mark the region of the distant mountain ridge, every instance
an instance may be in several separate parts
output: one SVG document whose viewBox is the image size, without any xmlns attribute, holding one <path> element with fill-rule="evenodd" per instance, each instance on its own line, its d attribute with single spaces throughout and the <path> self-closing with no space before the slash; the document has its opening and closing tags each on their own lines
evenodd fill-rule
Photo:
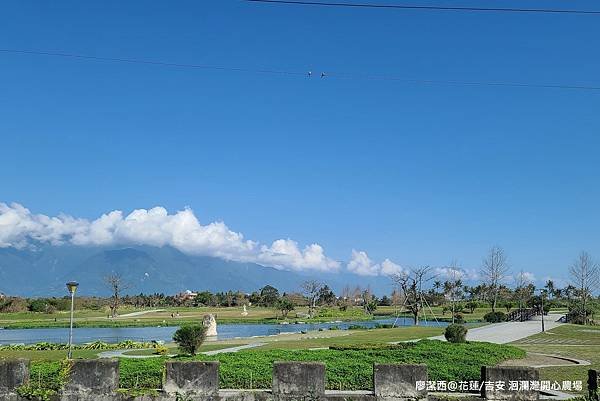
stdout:
<svg viewBox="0 0 600 401">
<path fill-rule="evenodd" d="M 268 284 L 287 292 L 298 291 L 301 283 L 308 278 L 323 281 L 338 292 L 346 285 L 366 287 L 368 284 L 375 293 L 390 293 L 391 284 L 388 278 L 358 276 L 345 271 L 337 273 L 301 272 L 282 270 L 251 263 L 229 261 L 214 257 L 187 255 L 172 247 L 135 246 L 123 248 L 112 248 L 40 245 L 33 249 L 0 248 L 0 292 L 11 295 L 30 296 L 60 296 L 65 294 L 65 283 L 71 279 L 80 282 L 80 294 L 91 296 L 106 296 L 110 292 L 103 280 L 109 274 L 118 272 L 131 287 L 125 292 L 130 294 L 145 293 L 159 293 L 172 294 L 187 290 L 208 290 L 214 292 L 231 290 L 249 292 L 259 289 Z"/>
</svg>

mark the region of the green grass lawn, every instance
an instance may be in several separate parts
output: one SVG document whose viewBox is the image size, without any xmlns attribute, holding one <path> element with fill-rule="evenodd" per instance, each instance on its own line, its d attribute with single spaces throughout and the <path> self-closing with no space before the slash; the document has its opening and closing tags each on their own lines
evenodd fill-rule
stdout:
<svg viewBox="0 0 600 401">
<path fill-rule="evenodd" d="M 405 341 L 430 337 L 442 334 L 444 329 L 436 327 L 426 327 L 404 327 L 384 329 L 356 330 L 338 331 L 335 337 L 327 337 L 319 338 L 318 335 L 329 335 L 328 331 L 321 332 L 288 338 L 285 336 L 278 336 L 268 340 L 265 346 L 259 349 L 302 349 L 328 347 L 334 345 L 379 344 L 397 341 Z"/>
<path fill-rule="evenodd" d="M 533 352 L 563 356 L 586 360 L 591 362 L 592 366 L 582 366 L 582 365 L 540 368 L 541 379 L 561 382 L 563 380 L 581 380 L 584 384 L 584 388 L 587 380 L 587 373 L 588 369 L 600 369 L 600 327 L 594 326 L 584 326 L 568 324 L 553 329 L 545 333 L 540 333 L 530 337 L 518 341 L 513 344 L 528 352 Z"/>
</svg>

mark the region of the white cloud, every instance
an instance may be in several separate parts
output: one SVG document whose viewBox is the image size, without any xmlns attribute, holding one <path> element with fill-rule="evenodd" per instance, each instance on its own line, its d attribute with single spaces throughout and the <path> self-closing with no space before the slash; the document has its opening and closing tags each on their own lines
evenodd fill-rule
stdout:
<svg viewBox="0 0 600 401">
<path fill-rule="evenodd" d="M 465 269 L 457 267 L 450 267 L 447 266 L 443 267 L 439 267 L 435 268 L 435 273 L 445 279 L 456 280 L 467 280 L 474 281 L 479 279 L 479 272 L 474 269 Z"/>
<path fill-rule="evenodd" d="M 22 205 L 14 203 L 10 205 L 0 202 L 0 247 L 24 248 L 30 245 L 33 240 L 54 245 L 70 244 L 77 245 L 122 245 L 131 244 L 157 246 L 172 246 L 187 254 L 215 256 L 230 260 L 263 264 L 283 269 L 302 270 L 335 271 L 341 266 L 338 262 L 326 256 L 322 247 L 317 244 L 312 244 L 300 249 L 298 243 L 289 239 L 276 240 L 269 246 L 261 245 L 257 242 L 244 239 L 243 234 L 231 230 L 222 222 L 214 222 L 203 226 L 190 208 L 171 214 L 163 207 L 157 207 L 147 210 L 138 208 L 126 216 L 120 211 L 112 211 L 92 221 L 64 215 L 53 217 L 32 213 Z"/>
<path fill-rule="evenodd" d="M 351 258 L 347 265 L 347 269 L 352 272 L 358 275 L 369 276 L 377 276 L 379 273 L 381 268 L 379 264 L 374 264 L 368 256 L 366 252 L 362 251 L 357 251 L 353 249 L 352 251 Z"/>
<path fill-rule="evenodd" d="M 536 280 L 534 273 L 522 271 L 518 272 L 514 278 L 515 284 L 517 285 L 521 284 L 526 285 L 534 283 Z"/>
<path fill-rule="evenodd" d="M 381 264 L 381 271 L 380 271 L 382 275 L 389 276 L 396 274 L 406 274 L 407 270 L 403 268 L 399 265 L 395 263 L 388 259 L 385 259 Z"/>
<path fill-rule="evenodd" d="M 347 270 L 358 275 L 367 276 L 374 276 L 383 275 L 388 276 L 405 272 L 405 270 L 399 265 L 393 262 L 389 259 L 385 259 L 381 264 L 373 262 L 365 251 L 352 250 L 350 261 L 347 264 Z"/>
</svg>

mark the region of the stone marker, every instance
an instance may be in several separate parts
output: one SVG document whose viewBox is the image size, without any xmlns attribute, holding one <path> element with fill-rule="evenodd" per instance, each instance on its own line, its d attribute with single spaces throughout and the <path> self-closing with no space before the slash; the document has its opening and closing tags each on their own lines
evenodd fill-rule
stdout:
<svg viewBox="0 0 600 401">
<path fill-rule="evenodd" d="M 74 360 L 70 372 L 69 379 L 66 384 L 63 392 L 66 394 L 99 394 L 103 395 L 114 394 L 118 388 L 119 384 L 119 362 L 115 359 L 97 359 L 93 360 Z"/>
<path fill-rule="evenodd" d="M 217 336 L 217 323 L 215 318 L 213 314 L 205 314 L 203 318 L 203 325 L 207 328 L 206 335 L 207 336 Z"/>
<path fill-rule="evenodd" d="M 509 381 L 539 381 L 539 372 L 537 369 L 528 367 L 505 367 L 501 366 L 495 367 L 489 367 L 483 366 L 481 369 L 481 382 L 504 382 L 504 389 L 498 389 L 495 384 L 493 390 L 486 390 L 486 385 L 482 385 L 481 396 L 489 400 L 519 400 L 530 401 L 539 399 L 539 390 L 509 390 Z"/>
<path fill-rule="evenodd" d="M 597 370 L 592 369 L 588 370 L 588 379 L 587 384 L 588 388 L 588 392 L 590 400 L 594 401 L 598 401 L 599 399 L 598 386 L 599 375 L 599 371 Z"/>
<path fill-rule="evenodd" d="M 417 400 L 427 398 L 427 391 L 424 387 L 422 390 L 417 390 L 416 385 L 418 381 L 427 383 L 428 377 L 426 365 L 420 364 L 413 365 L 399 364 L 374 364 L 374 372 L 373 379 L 375 396 L 379 399 L 410 399 Z"/>
<path fill-rule="evenodd" d="M 200 394 L 205 395 L 217 395 L 219 390 L 219 362 L 209 362 L 193 361 L 189 362 L 173 361 L 167 361 L 165 365 L 165 380 L 163 384 L 163 390 L 168 393 L 179 393 L 179 392 Z"/>
<path fill-rule="evenodd" d="M 0 360 L 0 394 L 5 394 L 14 393 L 15 389 L 20 386 L 29 382 L 29 360 L 17 359 L 15 360 Z"/>
<path fill-rule="evenodd" d="M 313 398 L 319 398 L 324 396 L 325 390 L 325 364 L 316 362 L 275 362 L 273 366 L 272 389 L 273 395 L 276 399 L 299 398 L 303 399 L 307 397 Z"/>
</svg>

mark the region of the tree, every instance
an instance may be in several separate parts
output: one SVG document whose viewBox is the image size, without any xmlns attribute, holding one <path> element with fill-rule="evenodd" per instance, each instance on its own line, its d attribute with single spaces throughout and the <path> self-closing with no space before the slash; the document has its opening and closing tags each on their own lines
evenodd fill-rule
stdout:
<svg viewBox="0 0 600 401">
<path fill-rule="evenodd" d="M 385 295 L 380 299 L 379 304 L 381 306 L 391 306 L 392 304 L 392 300 L 386 295 Z"/>
<path fill-rule="evenodd" d="M 323 286 L 323 284 L 315 280 L 307 280 L 301 284 L 302 291 L 304 295 L 308 298 L 309 302 L 309 318 L 313 318 L 316 307 L 316 302 L 320 291 Z"/>
<path fill-rule="evenodd" d="M 270 285 L 267 285 L 261 289 L 260 296 L 260 301 L 261 305 L 271 307 L 276 306 L 280 296 L 278 290 L 274 287 Z"/>
<path fill-rule="evenodd" d="M 535 289 L 532 285 L 529 275 L 522 270 L 516 275 L 515 281 L 515 285 L 514 296 L 518 302 L 518 306 L 519 310 L 523 310 L 533 295 Z"/>
<path fill-rule="evenodd" d="M 178 344 L 180 349 L 186 353 L 191 355 L 195 355 L 197 351 L 205 340 L 207 328 L 203 325 L 196 324 L 198 325 L 189 325 L 180 327 L 173 335 L 173 340 Z"/>
<path fill-rule="evenodd" d="M 334 305 L 336 301 L 336 297 L 334 292 L 327 285 L 323 285 L 320 289 L 318 293 L 317 302 L 318 305 Z"/>
<path fill-rule="evenodd" d="M 509 270 L 505 253 L 501 247 L 495 246 L 489 250 L 487 257 L 483 261 L 481 272 L 481 276 L 484 278 L 485 282 L 488 286 L 492 299 L 492 311 L 495 312 L 501 283 L 507 277 Z"/>
<path fill-rule="evenodd" d="M 104 278 L 106 285 L 110 288 L 111 292 L 110 309 L 112 318 L 118 317 L 118 309 L 120 305 L 120 301 L 121 293 L 126 289 L 130 288 L 129 284 L 125 282 L 121 275 L 118 273 L 112 273 Z"/>
<path fill-rule="evenodd" d="M 455 322 L 456 307 L 456 302 L 462 300 L 462 286 L 463 286 L 461 278 L 462 277 L 462 273 L 459 269 L 456 262 L 453 262 L 451 266 L 447 269 L 448 273 L 448 280 L 444 282 L 443 286 L 445 295 L 450 301 L 451 305 L 452 319 L 452 324 L 456 323 Z"/>
<path fill-rule="evenodd" d="M 413 317 L 415 325 L 419 325 L 419 317 L 426 303 L 423 292 L 423 288 L 424 284 L 432 279 L 431 274 L 432 269 L 428 266 L 424 266 L 416 269 L 413 269 L 406 273 L 397 273 L 390 276 L 392 280 L 402 293 L 404 300 L 404 304 Z"/>
<path fill-rule="evenodd" d="M 473 300 L 469 300 L 466 304 L 466 308 L 468 308 L 471 314 L 473 314 L 475 310 L 479 305 L 477 301 Z"/>
<path fill-rule="evenodd" d="M 282 297 L 279 301 L 277 306 L 278 310 L 280 310 L 284 319 L 288 316 L 289 312 L 295 309 L 294 303 L 289 299 L 286 297 Z"/>
<path fill-rule="evenodd" d="M 204 291 L 197 294 L 194 300 L 197 305 L 207 306 L 211 306 L 214 302 L 214 298 L 213 294 L 209 291 Z"/>
<path fill-rule="evenodd" d="M 576 289 L 576 295 L 580 302 L 579 312 L 581 323 L 586 324 L 588 319 L 587 316 L 589 314 L 588 305 L 593 293 L 598 286 L 599 282 L 599 266 L 593 261 L 591 256 L 587 252 L 582 251 L 576 260 L 571 266 L 569 270 L 573 285 Z"/>
<path fill-rule="evenodd" d="M 377 307 L 377 301 L 376 299 L 371 292 L 369 288 L 368 288 L 363 291 L 361 295 L 362 297 L 362 304 L 364 312 L 368 315 L 372 315 L 376 309 Z"/>
</svg>

